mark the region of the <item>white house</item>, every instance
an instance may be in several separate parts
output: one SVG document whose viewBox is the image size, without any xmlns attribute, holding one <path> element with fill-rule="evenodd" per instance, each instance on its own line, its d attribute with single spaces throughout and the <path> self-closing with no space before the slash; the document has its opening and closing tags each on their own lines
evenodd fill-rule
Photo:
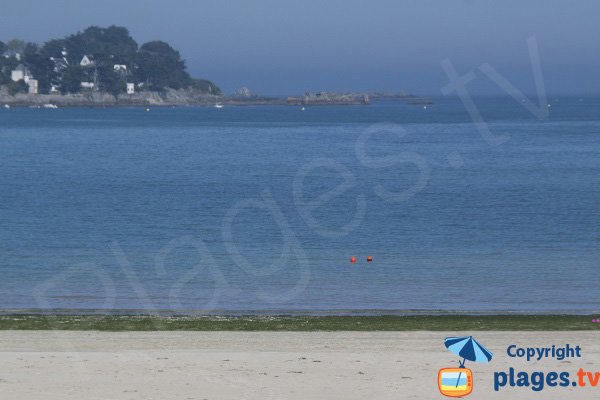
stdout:
<svg viewBox="0 0 600 400">
<path fill-rule="evenodd" d="M 127 67 L 128 66 L 124 65 L 115 64 L 114 67 L 114 71 L 119 72 L 125 72 L 127 71 Z"/>
<path fill-rule="evenodd" d="M 34 79 L 29 79 L 28 84 L 28 90 L 29 94 L 38 94 L 39 90 L 38 85 L 38 80 Z"/>
<path fill-rule="evenodd" d="M 19 70 L 13 70 L 11 73 L 11 77 L 12 81 L 17 82 L 24 79 L 24 72 Z"/>
<path fill-rule="evenodd" d="M 85 54 L 80 62 L 80 66 L 84 67 L 91 66 L 94 64 L 92 59 L 91 56 L 86 55 Z"/>
<path fill-rule="evenodd" d="M 25 78 L 28 74 L 27 68 L 22 64 L 20 64 L 15 68 L 16 69 L 11 71 L 11 80 L 15 82 L 17 82 L 21 80 L 25 80 Z"/>
<path fill-rule="evenodd" d="M 69 64 L 65 56 L 61 58 L 50 57 L 50 59 L 54 64 L 54 69 L 53 67 L 54 72 L 59 73 L 65 69 L 69 66 Z"/>
<path fill-rule="evenodd" d="M 28 84 L 31 79 L 32 81 L 33 77 L 26 67 L 22 64 L 20 64 L 14 69 L 16 70 L 11 71 L 11 80 L 15 82 L 22 80 L 26 83 Z"/>
<path fill-rule="evenodd" d="M 81 87 L 84 89 L 93 89 L 94 87 L 94 82 L 81 82 Z"/>
<path fill-rule="evenodd" d="M 127 94 L 134 94 L 135 92 L 135 87 L 134 83 L 127 83 L 126 86 Z"/>
</svg>

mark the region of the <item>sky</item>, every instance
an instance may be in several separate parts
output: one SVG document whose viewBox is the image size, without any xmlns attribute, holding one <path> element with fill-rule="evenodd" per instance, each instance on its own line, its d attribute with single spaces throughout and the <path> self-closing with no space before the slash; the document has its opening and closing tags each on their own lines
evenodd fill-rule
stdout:
<svg viewBox="0 0 600 400">
<path fill-rule="evenodd" d="M 113 24 L 127 27 L 138 44 L 153 40 L 164 40 L 180 51 L 192 76 L 211 79 L 228 94 L 245 85 L 257 94 L 270 95 L 300 94 L 306 91 L 405 91 L 425 95 L 441 95 L 441 90 L 449 81 L 440 63 L 449 59 L 460 75 L 473 71 L 475 78 L 466 86 L 474 94 L 501 94 L 505 92 L 480 71 L 479 66 L 487 62 L 523 93 L 536 93 L 527 41 L 535 37 L 546 91 L 551 94 L 600 94 L 600 0 L 548 0 L 369 0 L 117 0 L 0 0 L 0 40 L 5 41 L 15 37 L 39 43 L 68 35 L 91 25 L 108 26 Z"/>
</svg>

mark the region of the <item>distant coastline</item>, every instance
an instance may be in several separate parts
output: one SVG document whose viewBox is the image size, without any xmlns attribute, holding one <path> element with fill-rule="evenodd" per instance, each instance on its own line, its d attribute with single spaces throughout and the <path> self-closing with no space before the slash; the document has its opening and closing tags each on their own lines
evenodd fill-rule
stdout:
<svg viewBox="0 0 600 400">
<path fill-rule="evenodd" d="M 405 93 L 395 94 L 369 93 L 344 93 L 320 92 L 314 95 L 308 93 L 302 96 L 272 97 L 252 95 L 246 96 L 234 95 L 230 96 L 222 95 L 214 95 L 192 89 L 177 89 L 168 88 L 163 91 L 145 91 L 132 94 L 121 94 L 115 95 L 103 92 L 93 92 L 69 94 L 39 94 L 19 93 L 12 95 L 0 89 L 0 106 L 8 108 L 13 107 L 20 107 L 41 108 L 46 106 L 57 107 L 125 107 L 137 106 L 144 107 L 203 106 L 226 105 L 234 106 L 257 105 L 321 106 L 334 105 L 367 105 L 372 102 L 383 101 L 397 101 L 413 105 L 427 105 L 432 104 L 432 99 Z"/>
<path fill-rule="evenodd" d="M 7 108 L 14 107 L 50 108 L 69 107 L 174 106 L 271 105 L 309 106 L 323 105 L 365 105 L 378 100 L 399 100 L 410 104 L 427 106 L 431 100 L 403 92 L 399 93 L 307 92 L 302 95 L 286 97 L 267 97 L 254 94 L 246 87 L 239 88 L 233 95 L 225 95 L 217 85 L 208 79 L 194 78 L 188 73 L 185 61 L 177 50 L 164 41 L 156 40 L 139 45 L 131 36 L 127 28 L 113 25 L 105 28 L 94 26 L 63 38 L 48 40 L 42 45 L 18 39 L 12 39 L 5 43 L 0 40 L 0 106 Z"/>
</svg>

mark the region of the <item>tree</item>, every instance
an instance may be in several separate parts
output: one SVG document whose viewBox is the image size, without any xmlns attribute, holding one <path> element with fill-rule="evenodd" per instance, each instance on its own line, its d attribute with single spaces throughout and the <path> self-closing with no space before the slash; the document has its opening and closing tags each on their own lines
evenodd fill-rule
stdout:
<svg viewBox="0 0 600 400">
<path fill-rule="evenodd" d="M 23 60 L 28 63 L 28 59 L 34 58 L 38 55 L 39 47 L 36 43 L 28 42 L 23 49 Z"/>
<path fill-rule="evenodd" d="M 16 82 L 12 81 L 8 84 L 8 90 L 10 95 L 13 96 L 18 93 L 27 93 L 28 91 L 28 85 L 23 81 L 25 80 L 20 80 Z"/>
<path fill-rule="evenodd" d="M 12 50 L 13 52 L 20 53 L 24 50 L 26 46 L 26 42 L 24 40 L 16 38 L 12 38 L 14 39 L 9 40 L 6 44 L 8 50 Z"/>
<path fill-rule="evenodd" d="M 213 83 L 212 81 L 204 79 L 192 79 L 191 86 L 192 87 L 198 90 L 215 95 L 219 95 L 222 93 L 220 88 Z"/>
<path fill-rule="evenodd" d="M 54 39 L 48 41 L 44 44 L 40 50 L 40 54 L 45 58 L 51 58 L 49 57 L 58 58 L 62 58 L 62 52 L 66 47 L 66 39 Z"/>
<path fill-rule="evenodd" d="M 22 62 L 37 80 L 40 93 L 47 93 L 52 84 L 60 85 L 62 93 L 76 93 L 81 91 L 81 81 L 95 81 L 98 85 L 99 89 L 116 95 L 126 90 L 125 82 L 140 83 L 147 83 L 146 89 L 161 91 L 167 88 L 191 88 L 213 94 L 220 94 L 220 89 L 210 81 L 201 79 L 193 80 L 186 70 L 186 65 L 179 52 L 163 41 L 148 42 L 139 48 L 135 40 L 131 37 L 127 28 L 112 25 L 106 28 L 93 26 L 62 39 L 49 40 L 41 47 L 34 43 L 27 43 L 20 39 L 13 39 L 6 43 L 0 42 L 0 54 L 7 52 L 7 57 L 0 56 L 0 84 L 9 83 L 11 72 Z M 84 69 L 79 65 L 84 55 L 92 56 L 93 64 Z M 126 65 L 126 69 L 114 71 L 114 65 Z M 13 84 L 14 91 L 21 89 Z"/>
<path fill-rule="evenodd" d="M 26 44 L 23 40 L 19 39 L 10 39 L 5 45 L 5 52 L 8 51 L 7 57 L 0 57 L 0 68 L 4 74 L 10 76 L 10 72 L 21 62 L 17 57 L 17 54 L 21 54 L 25 48 Z"/>
<path fill-rule="evenodd" d="M 11 71 L 15 69 L 20 63 L 20 61 L 14 56 L 12 56 L 7 58 L 1 57 L 0 60 L 0 66 L 1 66 L 4 73 L 10 76 Z"/>
<path fill-rule="evenodd" d="M 35 79 L 38 80 L 38 89 L 40 93 L 47 93 L 50 86 L 50 81 L 54 78 L 53 64 L 49 58 L 42 55 L 38 45 L 34 43 L 27 43 L 23 51 L 22 61 L 27 67 Z"/>
<path fill-rule="evenodd" d="M 121 75 L 113 70 L 115 69 L 102 66 L 97 69 L 100 86 L 100 90 L 110 93 L 116 96 L 120 93 L 126 91 L 126 85 Z"/>
<path fill-rule="evenodd" d="M 39 79 L 40 83 L 39 82 L 40 93 L 47 93 L 51 84 L 60 85 L 61 77 L 61 69 L 54 70 L 56 66 L 55 62 L 62 60 L 63 56 L 62 52 L 65 47 L 65 39 L 54 39 L 46 42 L 39 50 L 39 57 L 35 67 L 30 65 L 30 69 L 35 77 Z"/>
<path fill-rule="evenodd" d="M 135 58 L 138 46 L 134 39 L 131 37 L 127 28 L 113 25 L 107 28 L 101 28 L 96 26 L 92 26 L 84 30 L 68 37 L 64 41 L 64 46 L 67 50 L 70 63 L 79 63 L 84 55 L 93 55 L 96 63 L 112 67 L 115 64 L 132 64 Z"/>
<path fill-rule="evenodd" d="M 61 94 L 72 93 L 77 93 L 81 91 L 81 82 L 85 80 L 85 75 L 83 70 L 78 64 L 74 66 L 70 66 L 63 71 L 61 90 Z"/>
<path fill-rule="evenodd" d="M 136 64 L 137 66 L 136 75 L 138 82 L 147 82 L 151 90 L 163 90 L 168 87 L 175 89 L 179 89 L 183 87 L 188 87 L 191 83 L 191 78 L 186 71 L 185 63 L 181 58 L 180 53 L 174 49 L 168 44 L 162 41 L 152 41 L 141 46 L 136 58 Z"/>
</svg>

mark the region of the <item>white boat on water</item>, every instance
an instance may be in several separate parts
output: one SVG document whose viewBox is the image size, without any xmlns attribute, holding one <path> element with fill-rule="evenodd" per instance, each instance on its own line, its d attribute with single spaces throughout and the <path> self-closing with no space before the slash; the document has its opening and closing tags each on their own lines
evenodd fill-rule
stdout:
<svg viewBox="0 0 600 400">
<path fill-rule="evenodd" d="M 220 109 L 224 107 L 222 104 L 218 103 L 217 102 L 214 106 L 215 108 Z"/>
<path fill-rule="evenodd" d="M 4 107 L 6 109 L 10 109 L 11 108 L 9 104 L 5 104 Z"/>
<path fill-rule="evenodd" d="M 57 105 L 48 103 L 49 104 L 45 104 L 44 103 L 43 108 L 54 109 L 58 109 L 58 106 Z"/>
</svg>

